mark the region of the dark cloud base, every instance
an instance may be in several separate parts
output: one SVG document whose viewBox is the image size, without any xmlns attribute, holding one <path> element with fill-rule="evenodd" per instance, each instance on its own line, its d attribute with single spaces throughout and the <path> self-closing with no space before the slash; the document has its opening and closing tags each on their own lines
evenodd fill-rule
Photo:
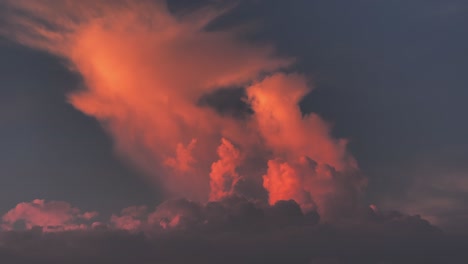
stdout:
<svg viewBox="0 0 468 264">
<path fill-rule="evenodd" d="M 466 237 L 461 238 L 445 236 L 441 234 L 393 234 L 389 232 L 368 232 L 360 228 L 344 229 L 323 225 L 313 227 L 291 228 L 280 229 L 270 233 L 245 233 L 231 232 L 210 234 L 197 232 L 175 231 L 147 236 L 143 234 L 132 234 L 122 231 L 98 230 L 82 232 L 43 233 L 39 230 L 3 233 L 2 238 L 4 245 L 0 252 L 0 262 L 5 263 L 116 263 L 239 263 L 463 263 L 468 254 L 462 251 L 462 247 L 468 241 Z"/>
<path fill-rule="evenodd" d="M 454 236 L 448 235 L 418 216 L 410 216 L 395 212 L 382 213 L 374 209 L 364 209 L 351 218 L 332 223 L 320 223 L 316 213 L 303 214 L 295 201 L 281 201 L 271 207 L 263 207 L 239 198 L 231 198 L 220 202 L 210 203 L 204 206 L 184 200 L 167 201 L 161 210 L 184 212 L 177 226 L 165 229 L 158 224 L 165 219 L 159 219 L 153 227 L 144 231 L 132 232 L 117 229 L 107 225 L 96 226 L 92 229 L 60 232 L 43 232 L 40 227 L 25 231 L 3 231 L 0 237 L 0 263 L 68 263 L 72 264 L 93 263 L 136 263 L 165 263 L 169 264 L 188 263 L 358 263 L 461 263 L 468 258 L 468 253 L 462 249 L 468 242 L 467 236 Z"/>
</svg>

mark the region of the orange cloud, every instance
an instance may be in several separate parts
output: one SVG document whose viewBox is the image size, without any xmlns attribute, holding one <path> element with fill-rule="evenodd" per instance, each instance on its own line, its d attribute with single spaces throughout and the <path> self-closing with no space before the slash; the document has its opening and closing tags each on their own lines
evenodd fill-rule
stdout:
<svg viewBox="0 0 468 264">
<path fill-rule="evenodd" d="M 71 69 L 83 76 L 84 88 L 69 95 L 68 100 L 78 110 L 97 119 L 114 139 L 117 152 L 143 170 L 155 184 L 163 184 L 169 196 L 185 197 L 199 201 L 218 200 L 233 193 L 234 186 L 240 178 L 238 171 L 261 178 L 263 171 L 263 187 L 269 192 L 269 204 L 282 200 L 295 199 L 304 210 L 316 209 L 325 214 L 339 207 L 351 208 L 365 183 L 359 174 L 357 164 L 346 148 L 347 140 L 332 138 L 330 125 L 314 113 L 303 116 L 297 103 L 311 90 L 303 75 L 278 73 L 281 69 L 290 66 L 293 60 L 288 58 L 278 58 L 271 46 L 245 41 L 233 30 L 208 31 L 204 27 L 227 10 L 204 8 L 183 15 L 170 13 L 164 1 L 98 1 L 8 0 L 9 6 L 22 12 L 13 12 L 7 17 L 8 27 L 1 28 L 0 34 L 32 47 L 41 49 L 66 59 Z M 209 107 L 200 107 L 198 102 L 201 97 L 223 87 L 246 86 L 247 101 L 254 113 L 245 119 L 222 116 Z M 114 217 L 114 224 L 131 227 L 136 224 L 132 216 Z M 169 225 L 178 225 L 180 218 L 171 213 Z"/>
<path fill-rule="evenodd" d="M 287 158 L 297 158 L 304 155 L 320 163 L 328 164 L 339 170 L 358 168 L 354 159 L 347 151 L 346 148 L 347 141 L 342 139 L 336 139 L 332 138 L 330 133 L 331 127 L 316 114 L 313 113 L 303 117 L 298 105 L 300 100 L 311 90 L 308 85 L 304 76 L 297 74 L 285 75 L 287 74 L 277 73 L 247 88 L 248 97 L 255 112 L 255 119 L 258 125 L 259 131 L 265 140 L 268 147 L 272 149 L 278 154 L 282 155 Z"/>
<path fill-rule="evenodd" d="M 177 146 L 176 151 L 176 157 L 170 157 L 165 160 L 165 165 L 166 165 L 182 172 L 188 172 L 192 170 L 192 164 L 196 162 L 196 160 L 193 156 L 192 153 L 196 145 L 197 140 L 193 139 L 192 140 L 186 147 L 182 144 L 180 142 Z"/>
<path fill-rule="evenodd" d="M 273 159 L 269 160 L 267 173 L 263 177 L 263 186 L 269 191 L 269 203 L 272 205 L 280 200 L 294 199 L 300 204 L 303 210 L 317 209 L 326 219 L 330 205 L 330 200 L 346 200 L 359 195 L 366 181 L 356 173 L 358 169 L 356 161 L 346 150 L 346 140 L 331 138 L 331 127 L 316 114 L 303 116 L 299 108 L 299 102 L 310 90 L 305 79 L 302 75 L 277 73 L 247 88 L 247 92 L 249 100 L 255 113 L 254 118 L 260 133 L 268 148 L 273 151 Z M 343 194 L 347 198 L 340 198 Z M 357 204 L 348 204 L 352 207 Z"/>
<path fill-rule="evenodd" d="M 291 60 L 275 58 L 271 46 L 253 45 L 240 39 L 236 32 L 206 31 L 202 28 L 226 10 L 205 8 L 184 16 L 176 16 L 170 13 L 164 1 L 68 1 L 59 3 L 49 0 L 34 1 L 9 1 L 11 6 L 47 23 L 51 28 L 33 21 L 27 15 L 10 17 L 9 23 L 18 27 L 11 27 L 7 35 L 30 46 L 43 49 L 67 59 L 71 67 L 84 77 L 85 89 L 69 95 L 69 101 L 79 110 L 98 119 L 115 139 L 117 150 L 146 171 L 158 185 L 161 180 L 170 192 L 200 200 L 208 200 L 209 186 L 209 166 L 215 158 L 216 152 L 207 150 L 222 137 L 224 127 L 232 126 L 232 120 L 224 120 L 208 109 L 197 107 L 197 100 L 204 94 L 220 87 L 245 84 L 257 78 L 261 73 L 271 71 L 290 64 Z M 198 153 L 191 153 L 196 146 L 200 149 Z M 198 156 L 194 160 L 191 155 Z"/>
<path fill-rule="evenodd" d="M 217 150 L 219 156 L 219 160 L 213 163 L 211 167 L 210 180 L 211 193 L 210 194 L 210 200 L 213 201 L 219 200 L 225 197 L 233 194 L 234 187 L 240 178 L 240 177 L 236 171 L 237 166 L 239 166 L 241 161 L 240 152 L 231 142 L 224 138 L 222 138 L 221 143 Z"/>
<path fill-rule="evenodd" d="M 270 160 L 268 163 L 268 169 L 267 174 L 263 176 L 263 187 L 269 191 L 269 204 L 272 205 L 279 201 L 292 199 L 299 203 L 305 211 L 317 209 L 310 194 L 304 188 L 304 175 L 300 175 L 296 169 L 286 162 L 282 162 L 279 160 Z M 315 175 L 310 175 L 308 176 L 312 177 Z"/>
</svg>

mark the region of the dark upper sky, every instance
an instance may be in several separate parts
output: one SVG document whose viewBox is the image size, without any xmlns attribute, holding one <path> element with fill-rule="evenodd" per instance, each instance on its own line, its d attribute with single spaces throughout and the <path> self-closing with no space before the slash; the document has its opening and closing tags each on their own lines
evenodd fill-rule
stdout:
<svg viewBox="0 0 468 264">
<path fill-rule="evenodd" d="M 440 223 L 453 227 L 460 225 L 468 216 L 463 204 L 468 198 L 467 158 L 468 154 L 468 124 L 464 121 L 468 108 L 468 78 L 465 72 L 468 67 L 468 35 L 466 29 L 468 18 L 468 2 L 459 0 L 398 0 L 394 1 L 372 0 L 348 0 L 290 1 L 271 0 L 267 1 L 243 1 L 232 11 L 210 25 L 213 29 L 249 22 L 257 23 L 259 29 L 252 38 L 273 43 L 281 53 L 298 59 L 297 70 L 313 78 L 316 89 L 302 100 L 301 107 L 304 113 L 315 112 L 334 124 L 334 134 L 350 139 L 350 148 L 364 173 L 369 179 L 365 202 L 425 215 L 430 219 L 437 217 Z M 0 39 L 0 212 L 5 212 L 18 203 L 38 198 L 67 201 L 85 210 L 98 210 L 105 213 L 115 212 L 126 206 L 138 204 L 158 204 L 161 200 L 161 194 L 142 180 L 141 173 L 114 154 L 112 142 L 96 120 L 74 109 L 65 99 L 65 94 L 78 88 L 81 78 L 66 70 L 59 59 L 45 53 L 21 46 L 5 39 Z M 168 1 L 175 12 L 196 6 L 192 0 Z"/>
</svg>

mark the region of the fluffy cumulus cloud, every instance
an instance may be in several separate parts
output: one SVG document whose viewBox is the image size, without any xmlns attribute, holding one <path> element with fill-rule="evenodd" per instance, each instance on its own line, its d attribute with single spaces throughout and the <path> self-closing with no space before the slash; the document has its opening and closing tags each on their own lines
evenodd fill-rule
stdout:
<svg viewBox="0 0 468 264">
<path fill-rule="evenodd" d="M 267 147 L 273 151 L 274 155 L 268 162 L 268 169 L 263 178 L 263 186 L 268 190 L 270 205 L 278 200 L 295 199 L 305 210 L 318 209 L 323 216 L 331 216 L 333 211 L 339 210 L 354 209 L 353 206 L 366 182 L 357 172 L 357 165 L 355 160 L 346 150 L 346 140 L 340 139 L 335 139 L 330 136 L 330 126 L 317 115 L 313 114 L 303 117 L 298 105 L 299 102 L 310 90 L 304 77 L 297 74 L 287 74 L 277 73 L 262 80 L 247 88 L 248 97 L 255 113 L 254 119 Z"/>
<path fill-rule="evenodd" d="M 82 212 L 67 203 L 39 200 L 19 204 L 3 216 L 0 240 L 0 260 L 6 263 L 348 263 L 426 263 L 458 260 L 455 238 L 446 236 L 424 219 L 395 212 L 383 213 L 375 207 L 361 207 L 360 198 L 367 183 L 360 171 L 357 162 L 347 149 L 347 140 L 333 137 L 331 125 L 315 113 L 303 115 L 297 103 L 314 88 L 305 75 L 290 72 L 295 59 L 278 56 L 272 46 L 246 40 L 239 28 L 209 30 L 209 25 L 229 10 L 229 6 L 210 6 L 183 13 L 172 13 L 163 0 L 64 1 L 42 0 L 4 0 L 8 11 L 0 28 L 1 35 L 24 45 L 50 53 L 63 59 L 69 69 L 80 74 L 83 81 L 81 88 L 68 95 L 68 101 L 78 110 L 99 121 L 113 139 L 117 153 L 145 173 L 149 182 L 164 188 L 167 200 L 154 209 L 143 206 L 133 206 L 95 222 L 96 212 Z"/>
<path fill-rule="evenodd" d="M 110 224 L 117 229 L 120 229 L 130 231 L 136 231 L 141 229 L 143 222 L 143 218 L 146 214 L 147 210 L 147 206 L 133 206 L 122 209 L 120 215 L 112 215 L 110 219 Z M 102 222 L 100 226 L 106 226 Z"/>
<path fill-rule="evenodd" d="M 97 216 L 98 212 L 86 212 L 82 213 L 78 208 L 72 207 L 69 203 L 60 201 L 48 201 L 37 199 L 30 202 L 26 202 L 20 203 L 2 216 L 2 228 L 6 230 L 11 230 L 19 226 L 27 229 L 31 229 L 34 227 L 39 227 L 43 230 L 48 232 L 69 230 L 84 229 L 88 228 L 87 222 L 88 222 Z"/>
</svg>

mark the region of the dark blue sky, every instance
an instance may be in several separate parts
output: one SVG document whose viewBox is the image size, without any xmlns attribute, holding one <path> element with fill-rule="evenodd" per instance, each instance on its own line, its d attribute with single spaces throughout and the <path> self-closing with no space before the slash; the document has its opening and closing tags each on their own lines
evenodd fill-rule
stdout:
<svg viewBox="0 0 468 264">
<path fill-rule="evenodd" d="M 257 23 L 259 29 L 252 38 L 273 43 L 280 53 L 298 58 L 297 70 L 314 79 L 316 89 L 301 102 L 303 113 L 316 112 L 334 124 L 334 134 L 351 140 L 350 148 L 369 180 L 365 202 L 408 210 L 422 210 L 423 215 L 441 215 L 454 225 L 468 218 L 468 214 L 463 205 L 468 197 L 468 138 L 468 125 L 465 121 L 465 115 L 468 111 L 468 76 L 465 72 L 468 67 L 468 36 L 466 28 L 468 20 L 468 2 L 453 0 L 417 0 L 409 1 L 357 0 L 273 1 L 241 1 L 238 7 L 214 23 L 213 28 L 226 27 L 247 22 Z M 156 204 L 162 200 L 158 191 L 144 182 L 140 172 L 117 157 L 112 148 L 112 141 L 104 132 L 97 121 L 75 110 L 65 99 L 66 93 L 78 88 L 81 78 L 67 71 L 58 58 L 1 39 L 0 45 L 0 212 L 5 212 L 19 202 L 40 198 L 67 201 L 85 210 L 92 209 L 107 213 L 134 204 Z M 187 8 L 188 0 L 169 1 L 175 11 Z M 423 206 L 426 200 L 445 201 L 444 206 L 429 209 Z"/>
</svg>

